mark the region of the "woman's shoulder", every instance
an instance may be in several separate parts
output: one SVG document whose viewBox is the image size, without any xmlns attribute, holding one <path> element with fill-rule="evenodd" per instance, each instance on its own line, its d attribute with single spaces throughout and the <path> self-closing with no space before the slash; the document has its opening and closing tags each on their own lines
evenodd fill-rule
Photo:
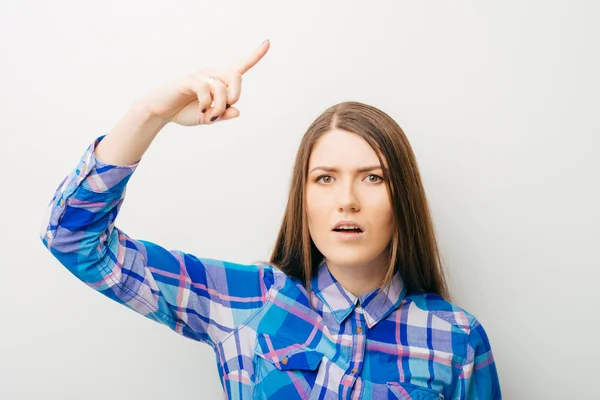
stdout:
<svg viewBox="0 0 600 400">
<path fill-rule="evenodd" d="M 432 316 L 440 319 L 456 328 L 458 328 L 468 334 L 474 328 L 480 325 L 478 319 L 470 312 L 436 293 L 418 292 L 414 292 L 406 295 L 403 304 L 408 310 L 409 314 L 417 314 L 421 317 L 428 317 L 428 314 L 432 314 Z"/>
</svg>

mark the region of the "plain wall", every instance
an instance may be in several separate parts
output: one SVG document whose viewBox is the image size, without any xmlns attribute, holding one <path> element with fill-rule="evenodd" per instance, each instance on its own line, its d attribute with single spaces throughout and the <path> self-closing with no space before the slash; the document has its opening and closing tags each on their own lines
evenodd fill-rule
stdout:
<svg viewBox="0 0 600 400">
<path fill-rule="evenodd" d="M 403 126 L 417 157 L 456 304 L 477 315 L 489 334 L 506 399 L 540 399 L 591 398 L 597 396 L 599 317 L 600 161 L 599 4 L 592 1 L 369 1 L 108 1 L 99 2 L 3 0 L 0 6 L 0 115 L 1 226 L 0 235 L 0 399 L 214 399 L 222 393 L 211 347 L 186 339 L 89 289 L 59 264 L 43 246 L 38 235 L 45 209 L 61 179 L 74 168 L 83 152 L 96 137 L 108 133 L 135 99 L 165 82 L 204 67 L 225 67 L 269 38 L 272 50 L 244 79 L 239 119 L 202 127 L 167 126 L 151 146 L 131 180 L 117 225 L 131 236 L 202 256 L 246 263 L 269 257 L 283 215 L 295 151 L 307 127 L 324 109 L 340 101 L 357 100 L 382 108 Z"/>
</svg>

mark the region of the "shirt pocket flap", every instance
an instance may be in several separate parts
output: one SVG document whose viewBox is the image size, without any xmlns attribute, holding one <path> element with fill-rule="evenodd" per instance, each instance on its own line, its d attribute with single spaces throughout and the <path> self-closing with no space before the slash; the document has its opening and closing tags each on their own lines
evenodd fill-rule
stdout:
<svg viewBox="0 0 600 400">
<path fill-rule="evenodd" d="M 257 355 L 273 364 L 276 368 L 283 371 L 290 370 L 309 370 L 313 371 L 317 369 L 324 355 L 324 354 L 314 349 L 308 348 L 291 339 L 272 336 L 265 334 L 258 334 L 256 350 Z"/>
<path fill-rule="evenodd" d="M 388 382 L 387 383 L 388 388 L 395 399 L 406 400 L 435 400 L 444 399 L 444 395 L 434 390 L 412 384 L 408 383 Z"/>
</svg>

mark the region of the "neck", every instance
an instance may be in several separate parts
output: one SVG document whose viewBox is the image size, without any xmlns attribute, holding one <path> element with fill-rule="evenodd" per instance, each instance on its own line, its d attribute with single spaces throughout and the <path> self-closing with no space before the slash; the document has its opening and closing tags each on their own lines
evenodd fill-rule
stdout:
<svg viewBox="0 0 600 400">
<path fill-rule="evenodd" d="M 359 297 L 381 286 L 385 277 L 388 265 L 387 261 L 385 257 L 380 256 L 367 264 L 357 265 L 345 265 L 337 264 L 330 260 L 326 260 L 327 265 L 331 273 L 340 284 L 347 290 L 355 296 Z"/>
</svg>

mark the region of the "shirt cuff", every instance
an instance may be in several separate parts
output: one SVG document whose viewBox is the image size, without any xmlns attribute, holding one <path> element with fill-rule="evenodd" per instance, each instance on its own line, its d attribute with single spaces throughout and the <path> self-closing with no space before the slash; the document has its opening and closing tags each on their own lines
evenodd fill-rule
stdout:
<svg viewBox="0 0 600 400">
<path fill-rule="evenodd" d="M 127 183 L 139 164 L 140 160 L 133 164 L 124 166 L 108 164 L 95 157 L 95 149 L 105 136 L 104 134 L 93 141 L 84 153 L 76 167 L 63 181 L 57 189 L 50 206 L 50 214 L 47 228 L 49 237 L 52 237 L 58 226 L 61 218 L 69 204 L 73 204 L 79 207 L 95 203 L 99 205 L 117 204 L 123 199 Z"/>
</svg>

